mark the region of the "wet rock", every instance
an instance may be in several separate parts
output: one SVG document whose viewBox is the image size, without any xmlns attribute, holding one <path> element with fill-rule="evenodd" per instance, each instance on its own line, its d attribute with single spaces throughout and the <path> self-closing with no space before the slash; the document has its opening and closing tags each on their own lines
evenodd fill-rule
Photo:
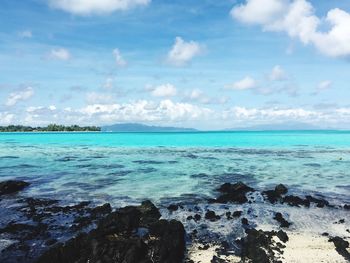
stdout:
<svg viewBox="0 0 350 263">
<path fill-rule="evenodd" d="M 143 201 L 140 206 L 137 207 L 138 211 L 140 211 L 141 215 L 140 222 L 141 225 L 147 227 L 157 221 L 162 216 L 157 208 L 151 201 L 147 200 L 145 201 Z"/>
<path fill-rule="evenodd" d="M 242 218 L 241 222 L 243 226 L 244 225 L 246 226 L 249 225 L 249 222 L 247 218 Z"/>
<path fill-rule="evenodd" d="M 289 239 L 287 234 L 283 230 L 279 230 L 276 235 L 277 235 L 277 236 L 282 242 L 286 243 Z"/>
<path fill-rule="evenodd" d="M 349 204 L 345 204 L 344 207 L 345 208 L 343 209 L 350 210 L 350 205 Z"/>
<path fill-rule="evenodd" d="M 130 234 L 131 232 L 139 227 L 141 215 L 140 211 L 136 207 L 131 206 L 125 207 L 118 210 L 108 215 L 100 221 L 97 230 L 102 233 L 106 235 L 115 233 L 119 233 Z"/>
<path fill-rule="evenodd" d="M 227 203 L 229 202 L 241 204 L 246 203 L 248 200 L 246 196 L 247 193 L 250 192 L 255 191 L 254 189 L 248 186 L 241 182 L 239 182 L 234 184 L 226 183 L 220 186 L 221 187 L 217 190 L 222 194 L 216 199 L 216 202 L 221 203 Z"/>
<path fill-rule="evenodd" d="M 282 184 L 280 184 L 275 187 L 275 192 L 280 195 L 284 195 L 287 194 L 288 190 L 288 188 Z"/>
<path fill-rule="evenodd" d="M 200 221 L 201 219 L 201 215 L 197 214 L 194 215 L 194 220 L 196 221 Z"/>
<path fill-rule="evenodd" d="M 164 220 L 160 220 L 152 225 L 150 229 L 150 234 L 156 236 L 157 240 L 150 244 L 154 246 L 150 249 L 156 254 L 154 258 L 155 262 L 173 263 L 182 262 L 184 257 L 185 247 L 185 233 L 184 226 L 178 221 L 174 220 L 168 221 Z"/>
<path fill-rule="evenodd" d="M 215 214 L 215 212 L 210 210 L 208 210 L 205 215 L 205 219 L 210 220 L 208 221 L 214 222 L 220 219 L 220 216 Z"/>
<path fill-rule="evenodd" d="M 57 240 L 55 239 L 50 239 L 46 241 L 45 244 L 47 246 L 52 246 L 52 245 L 57 243 Z"/>
<path fill-rule="evenodd" d="M 228 183 L 226 183 L 220 186 L 218 190 L 219 192 L 226 193 L 236 192 L 239 193 L 246 193 L 254 191 L 254 189 L 246 185 L 242 182 L 238 182 L 234 184 Z"/>
<path fill-rule="evenodd" d="M 174 204 L 172 204 L 168 206 L 167 209 L 172 212 L 177 211 L 179 208 L 179 206 Z"/>
<path fill-rule="evenodd" d="M 329 206 L 329 202 L 323 199 L 319 199 L 311 196 L 309 194 L 307 197 L 306 195 L 306 200 L 308 200 L 310 202 L 315 203 L 317 207 L 322 208 L 326 206 Z"/>
<path fill-rule="evenodd" d="M 264 191 L 262 193 L 265 198 L 271 203 L 273 204 L 277 202 L 282 200 L 282 195 L 285 195 L 288 191 L 287 187 L 286 187 L 282 184 L 280 184 L 276 186 L 274 190 L 270 190 Z"/>
<path fill-rule="evenodd" d="M 335 246 L 336 250 L 340 255 L 344 257 L 345 260 L 350 261 L 350 254 L 347 250 L 348 247 L 349 249 L 349 242 L 346 241 L 340 237 L 334 237 L 329 239 L 329 242 L 333 242 Z"/>
<path fill-rule="evenodd" d="M 271 203 L 273 204 L 277 202 L 281 199 L 281 196 L 278 194 L 273 190 L 266 190 L 268 191 L 263 191 L 262 193 L 265 198 Z"/>
<path fill-rule="evenodd" d="M 310 207 L 310 201 L 306 199 L 303 199 L 297 196 L 289 195 L 290 196 L 285 196 L 283 199 L 283 203 L 287 203 L 288 205 L 293 206 L 299 207 L 301 206 Z"/>
<path fill-rule="evenodd" d="M 0 196 L 3 195 L 12 194 L 21 191 L 25 188 L 29 186 L 30 184 L 26 182 L 22 181 L 14 180 L 10 180 L 6 181 L 0 182 Z"/>
<path fill-rule="evenodd" d="M 292 224 L 286 220 L 281 213 L 280 214 L 279 212 L 275 214 L 274 219 L 279 222 L 281 227 L 288 228 L 290 228 L 288 227 Z"/>
<path fill-rule="evenodd" d="M 206 244 L 202 246 L 199 246 L 198 249 L 200 250 L 207 250 L 211 247 L 207 244 Z"/>
<path fill-rule="evenodd" d="M 179 222 L 174 220 L 170 221 L 163 220 L 159 220 L 160 214 L 157 208 L 149 201 L 145 201 L 139 206 L 129 206 L 110 213 L 99 221 L 96 229 L 85 234 L 81 234 L 65 243 L 55 245 L 40 257 L 37 262 L 67 263 L 80 262 L 88 262 L 92 263 L 103 262 L 144 263 L 181 263 L 184 257 L 185 247 L 185 231 L 183 225 Z M 142 235 L 138 234 L 140 229 L 147 229 L 146 234 Z"/>
<path fill-rule="evenodd" d="M 251 229 L 246 229 L 247 236 L 243 238 L 239 241 L 241 248 L 241 253 L 242 261 L 245 262 L 260 263 L 264 263 L 277 262 L 274 251 L 276 247 L 273 242 L 272 238 L 275 234 L 272 232 L 265 232 L 261 230 Z"/>
<path fill-rule="evenodd" d="M 218 257 L 214 255 L 210 262 L 211 263 L 227 263 L 227 261 Z"/>
<path fill-rule="evenodd" d="M 345 223 L 345 219 L 341 219 L 334 224 L 344 224 Z"/>
<path fill-rule="evenodd" d="M 105 204 L 101 206 L 98 206 L 92 209 L 91 211 L 91 215 L 97 217 L 95 216 L 107 214 L 112 212 L 112 209 L 110 204 L 108 203 Z"/>
<path fill-rule="evenodd" d="M 235 211 L 232 213 L 232 217 L 240 217 L 241 216 L 243 212 L 241 211 Z"/>
</svg>

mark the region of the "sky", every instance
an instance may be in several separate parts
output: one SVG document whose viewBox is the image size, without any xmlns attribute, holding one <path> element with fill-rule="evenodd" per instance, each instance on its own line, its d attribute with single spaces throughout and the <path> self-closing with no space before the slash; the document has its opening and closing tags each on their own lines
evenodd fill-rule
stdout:
<svg viewBox="0 0 350 263">
<path fill-rule="evenodd" d="M 305 123 L 324 128 L 350 129 L 350 1 L 331 0 L 145 0 L 0 0 L 0 125 L 16 124 L 38 126 L 51 124 L 107 125 L 117 123 L 136 122 L 153 125 L 188 127 L 210 130 L 283 123 Z"/>
</svg>

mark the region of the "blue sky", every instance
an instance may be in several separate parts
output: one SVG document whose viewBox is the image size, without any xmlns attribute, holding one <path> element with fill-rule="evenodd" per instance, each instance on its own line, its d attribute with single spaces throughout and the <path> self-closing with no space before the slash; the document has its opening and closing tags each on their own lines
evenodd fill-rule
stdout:
<svg viewBox="0 0 350 263">
<path fill-rule="evenodd" d="M 197 1 L 191 0 L 169 1 L 147 0 L 2 0 L 0 11 L 0 125 L 16 124 L 45 125 L 52 122 L 66 124 L 99 125 L 123 122 L 141 122 L 146 124 L 184 126 L 205 129 L 216 129 L 285 122 L 303 122 L 323 127 L 350 128 L 350 60 L 350 2 L 338 0 L 331 1 L 281 0 L 216 1 L 212 0 Z"/>
</svg>

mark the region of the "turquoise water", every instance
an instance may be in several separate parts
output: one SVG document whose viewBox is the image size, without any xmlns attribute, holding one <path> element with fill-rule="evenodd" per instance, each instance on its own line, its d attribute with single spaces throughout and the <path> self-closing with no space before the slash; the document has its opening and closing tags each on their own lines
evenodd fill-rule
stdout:
<svg viewBox="0 0 350 263">
<path fill-rule="evenodd" d="M 157 202 L 169 199 L 189 199 L 214 196 L 214 188 L 225 182 L 243 181 L 257 187 L 269 187 L 277 183 L 284 183 L 291 187 L 292 191 L 313 191 L 345 199 L 349 198 L 350 182 L 350 131 L 284 131 L 282 132 L 225 132 L 191 133 L 6 133 L 0 134 L 0 180 L 17 178 L 30 181 L 33 185 L 25 191 L 26 195 L 44 196 L 70 200 L 102 200 L 118 204 L 131 203 L 147 198 Z"/>
<path fill-rule="evenodd" d="M 268 147 L 280 147 L 301 146 L 299 145 L 311 146 L 350 147 L 350 131 L 268 131 L 247 132 L 188 132 L 160 133 L 6 133 L 0 134 L 0 143 L 14 143 L 32 145 L 45 145 L 49 144 L 74 146 L 79 145 L 99 146 L 152 147 L 162 146 L 177 147 L 215 147 L 249 147 L 253 148 Z"/>
</svg>

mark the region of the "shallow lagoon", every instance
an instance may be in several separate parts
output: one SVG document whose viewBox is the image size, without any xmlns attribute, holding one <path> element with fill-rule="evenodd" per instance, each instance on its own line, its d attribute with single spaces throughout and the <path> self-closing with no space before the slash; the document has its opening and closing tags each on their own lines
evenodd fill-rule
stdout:
<svg viewBox="0 0 350 263">
<path fill-rule="evenodd" d="M 340 201 L 347 199 L 350 186 L 350 132 L 336 131 L 284 131 L 280 132 L 221 132 L 189 133 L 12 133 L 0 134 L 0 176 L 2 180 L 14 178 L 31 181 L 32 185 L 25 193 L 29 195 L 52 197 L 61 199 L 109 201 L 117 205 L 136 202 L 142 199 L 149 198 L 156 202 L 171 198 L 187 198 L 212 196 L 216 187 L 224 182 L 243 181 L 257 187 L 266 187 L 281 183 L 287 184 L 294 191 L 313 191 L 337 197 Z"/>
</svg>

